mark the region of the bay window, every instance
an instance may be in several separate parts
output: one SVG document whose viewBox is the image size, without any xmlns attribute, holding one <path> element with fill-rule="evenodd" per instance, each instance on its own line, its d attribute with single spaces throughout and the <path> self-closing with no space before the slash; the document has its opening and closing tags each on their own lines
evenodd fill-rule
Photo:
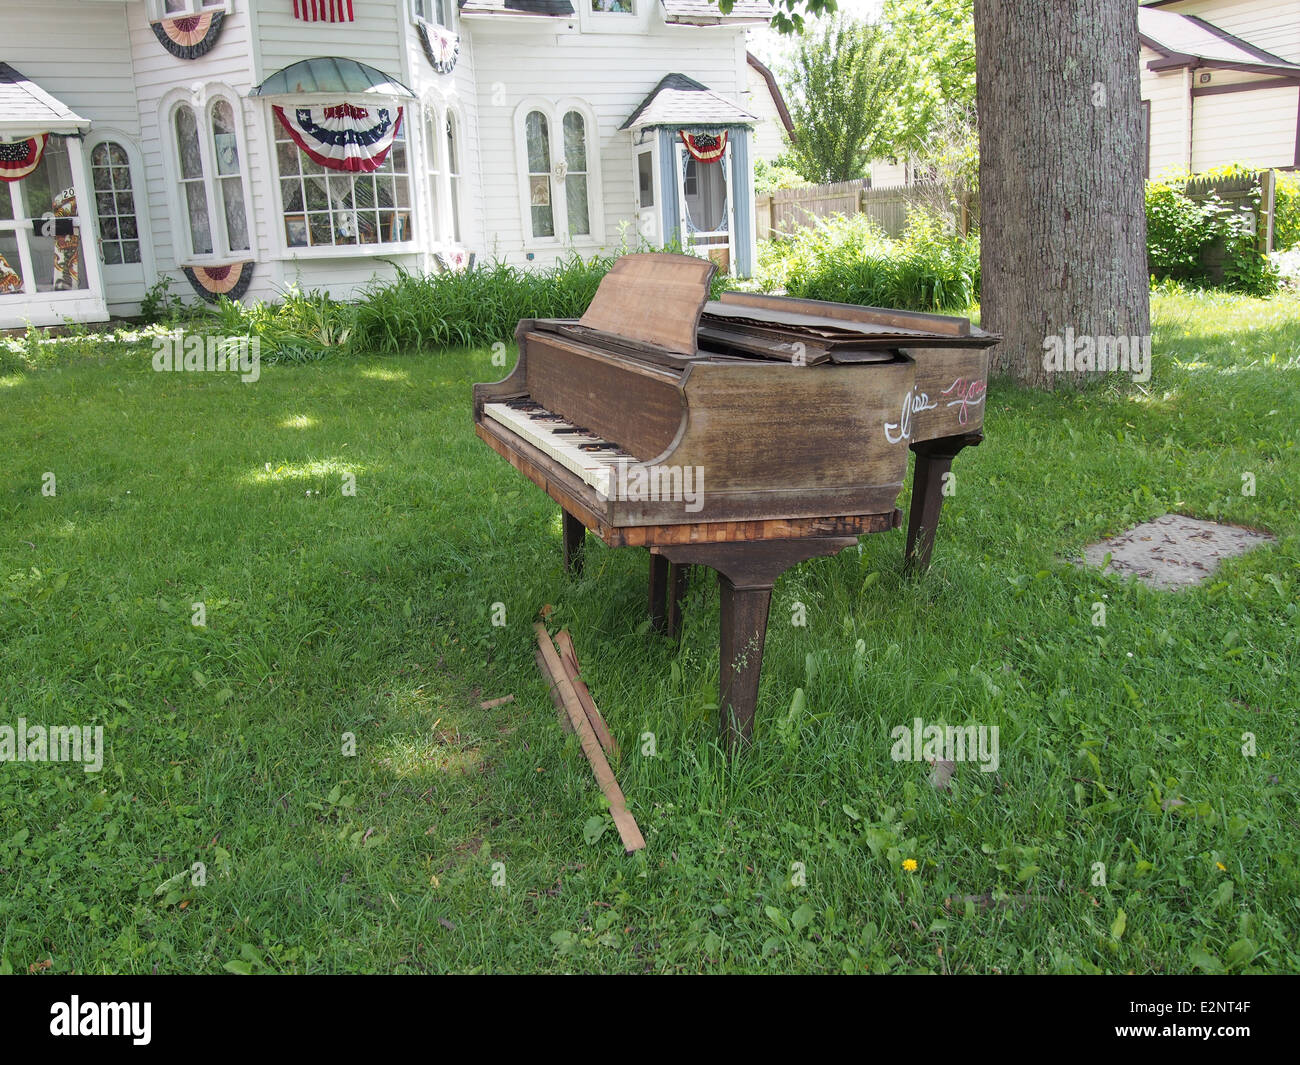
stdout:
<svg viewBox="0 0 1300 1065">
<path fill-rule="evenodd" d="M 366 169 L 348 169 L 326 163 L 340 163 L 322 154 L 323 147 L 317 143 L 316 159 L 303 148 L 280 120 L 272 118 L 283 236 L 286 249 L 317 249 L 404 244 L 412 242 L 410 168 L 406 130 L 401 108 L 394 108 L 396 119 L 384 117 L 381 108 L 368 103 L 365 107 L 343 104 L 320 111 L 351 110 L 359 121 L 386 121 L 396 126 L 381 162 Z"/>
</svg>

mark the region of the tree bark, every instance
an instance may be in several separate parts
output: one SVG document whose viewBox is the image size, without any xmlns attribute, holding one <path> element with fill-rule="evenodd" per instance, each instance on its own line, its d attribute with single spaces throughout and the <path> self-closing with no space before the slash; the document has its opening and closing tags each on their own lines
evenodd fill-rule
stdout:
<svg viewBox="0 0 1300 1065">
<path fill-rule="evenodd" d="M 1043 365 L 1057 338 L 1140 337 L 1149 345 L 1150 326 L 1141 121 L 1137 4 L 1128 0 L 974 0 L 980 145 L 981 258 L 981 325 L 1005 336 L 994 352 L 994 369 L 1032 387 L 1050 388 L 1088 376 L 1087 371 L 1056 371 Z"/>
</svg>

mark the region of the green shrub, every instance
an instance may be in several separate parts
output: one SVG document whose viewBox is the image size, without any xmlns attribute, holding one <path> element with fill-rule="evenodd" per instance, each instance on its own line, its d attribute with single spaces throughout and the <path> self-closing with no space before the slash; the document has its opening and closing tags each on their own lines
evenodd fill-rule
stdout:
<svg viewBox="0 0 1300 1065">
<path fill-rule="evenodd" d="M 1225 256 L 1222 286 L 1228 289 L 1254 295 L 1268 295 L 1277 289 L 1277 274 L 1267 257 L 1258 250 L 1256 236 L 1250 232 L 1246 216 L 1213 192 L 1196 199 L 1186 193 L 1187 174 L 1158 181 L 1147 181 L 1145 190 L 1147 223 L 1148 269 L 1154 280 L 1168 279 L 1199 287 L 1210 287 L 1213 283 L 1206 261 L 1206 252 L 1217 244 L 1222 246 Z M 1249 171 L 1237 165 L 1211 172 L 1213 176 L 1239 176 Z M 1258 212 L 1259 191 L 1254 192 L 1251 205 Z"/>
<path fill-rule="evenodd" d="M 1295 173 L 1277 172 L 1277 181 L 1275 186 L 1273 231 L 1274 251 L 1281 252 L 1300 245 L 1300 176 Z"/>
<path fill-rule="evenodd" d="M 907 231 L 901 240 L 892 240 L 865 215 L 824 219 L 784 241 L 772 242 L 760 251 L 759 278 L 765 288 L 783 288 L 789 295 L 830 301 L 930 311 L 959 310 L 970 306 L 979 296 L 979 246 L 977 236 L 963 238 L 935 213 L 916 209 L 909 214 Z"/>
</svg>

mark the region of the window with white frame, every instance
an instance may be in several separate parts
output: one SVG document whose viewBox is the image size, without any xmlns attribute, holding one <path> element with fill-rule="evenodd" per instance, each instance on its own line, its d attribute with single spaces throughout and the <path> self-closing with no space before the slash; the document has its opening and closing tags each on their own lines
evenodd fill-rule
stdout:
<svg viewBox="0 0 1300 1065">
<path fill-rule="evenodd" d="M 635 0 L 590 0 L 592 12 L 599 14 L 635 14 Z"/>
<path fill-rule="evenodd" d="M 243 171 L 236 105 L 223 95 L 218 95 L 200 109 L 186 100 L 173 105 L 171 126 L 180 206 L 191 256 L 224 258 L 233 253 L 246 252 L 251 246 L 246 206 L 245 176 Z"/>
<path fill-rule="evenodd" d="M 199 14 L 211 11 L 230 13 L 231 7 L 231 0 L 149 0 L 149 11 L 151 19 L 173 18 Z"/>
<path fill-rule="evenodd" d="M 412 18 L 441 26 L 447 29 L 452 29 L 452 0 L 410 0 Z"/>
<path fill-rule="evenodd" d="M 459 120 L 454 111 L 448 110 L 445 123 L 445 138 L 451 224 L 451 239 L 458 243 L 461 239 L 460 213 L 461 209 L 461 171 L 460 126 Z"/>
<path fill-rule="evenodd" d="M 101 252 L 104 263 L 109 265 L 142 263 L 141 249 L 129 156 L 123 145 L 115 141 L 105 140 L 95 145 L 91 152 L 91 174 Z"/>
<path fill-rule="evenodd" d="M 588 112 L 574 105 L 527 104 L 520 109 L 520 156 L 523 162 L 524 201 L 527 206 L 532 240 L 547 241 L 563 237 L 588 239 L 594 236 L 592 218 L 597 158 L 592 121 Z"/>
<path fill-rule="evenodd" d="M 441 163 L 442 153 L 440 146 L 443 125 L 434 106 L 428 105 L 426 109 L 425 134 L 428 198 L 429 205 L 427 213 L 428 221 L 427 233 L 433 242 L 440 243 L 445 240 L 444 227 L 441 208 L 445 198 L 443 182 L 445 172 Z"/>
<path fill-rule="evenodd" d="M 369 173 L 355 173 L 328 168 L 313 159 L 295 143 L 282 124 L 274 121 L 275 142 L 285 246 L 294 249 L 404 244 L 412 240 L 410 178 L 405 122 L 398 129 L 381 166 Z"/>
</svg>

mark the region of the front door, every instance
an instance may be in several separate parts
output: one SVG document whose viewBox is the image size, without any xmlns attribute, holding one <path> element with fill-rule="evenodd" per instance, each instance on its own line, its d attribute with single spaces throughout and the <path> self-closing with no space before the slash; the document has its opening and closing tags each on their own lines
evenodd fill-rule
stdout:
<svg viewBox="0 0 1300 1065">
<path fill-rule="evenodd" d="M 683 221 L 682 236 L 685 251 L 714 261 L 722 273 L 731 273 L 734 262 L 734 221 L 729 177 L 731 170 L 731 145 L 727 145 L 721 158 L 711 163 L 703 163 L 691 156 L 684 145 L 676 144 L 679 215 Z"/>
</svg>

